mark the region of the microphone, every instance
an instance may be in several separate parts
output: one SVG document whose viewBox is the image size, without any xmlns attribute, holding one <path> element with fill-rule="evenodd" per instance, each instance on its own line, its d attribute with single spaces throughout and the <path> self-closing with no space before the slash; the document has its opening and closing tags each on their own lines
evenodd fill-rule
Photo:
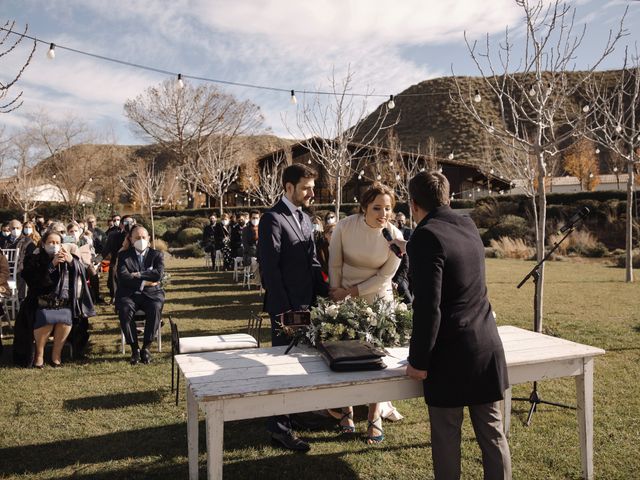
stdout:
<svg viewBox="0 0 640 480">
<path fill-rule="evenodd" d="M 391 250 L 398 258 L 402 258 L 402 253 L 400 249 L 397 245 L 393 244 L 389 245 L 389 246 Z M 387 228 L 383 228 L 382 230 L 382 234 L 385 239 L 389 242 L 393 240 L 392 236 Z"/>
<path fill-rule="evenodd" d="M 577 223 L 583 219 L 590 213 L 590 209 L 585 206 L 576 212 L 573 216 L 569 218 L 568 222 L 560 229 L 559 233 L 563 234 L 564 233 L 574 227 Z"/>
</svg>

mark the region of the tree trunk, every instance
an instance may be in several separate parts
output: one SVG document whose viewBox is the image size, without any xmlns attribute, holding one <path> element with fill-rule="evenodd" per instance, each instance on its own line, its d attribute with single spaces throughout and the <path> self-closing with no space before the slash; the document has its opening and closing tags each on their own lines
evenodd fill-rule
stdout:
<svg viewBox="0 0 640 480">
<path fill-rule="evenodd" d="M 627 163 L 628 178 L 627 187 L 626 227 L 625 236 L 625 268 L 626 272 L 625 277 L 625 282 L 633 282 L 633 213 L 634 191 L 634 165 L 632 160 Z"/>
<path fill-rule="evenodd" d="M 221 193 L 219 195 L 219 215 L 222 216 L 223 212 L 223 201 L 224 195 L 225 194 Z"/>
<path fill-rule="evenodd" d="M 154 205 L 150 204 L 149 211 L 150 215 L 151 229 L 151 242 L 153 246 L 154 249 L 155 247 L 155 230 L 154 221 L 153 206 Z"/>
<path fill-rule="evenodd" d="M 335 210 L 336 220 L 338 221 L 340 218 L 340 210 L 342 199 L 342 179 L 340 175 L 338 175 L 336 179 L 336 185 L 335 206 Z"/>
<path fill-rule="evenodd" d="M 536 242 L 536 257 L 538 262 L 542 260 L 545 254 L 546 218 L 546 205 L 545 176 L 546 171 L 544 165 L 544 152 L 540 151 L 538 154 L 538 176 L 537 180 L 538 184 L 538 222 Z M 534 320 L 534 328 L 536 332 L 542 332 L 544 280 L 544 263 L 539 267 L 539 276 L 536 285 L 536 300 Z"/>
</svg>

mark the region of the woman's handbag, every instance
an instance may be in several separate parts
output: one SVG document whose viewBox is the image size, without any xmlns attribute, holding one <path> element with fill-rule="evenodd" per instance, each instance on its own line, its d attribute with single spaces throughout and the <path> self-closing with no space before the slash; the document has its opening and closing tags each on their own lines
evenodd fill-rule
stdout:
<svg viewBox="0 0 640 480">
<path fill-rule="evenodd" d="M 360 340 L 347 340 L 343 341 L 336 341 L 318 342 L 317 347 L 325 360 L 333 371 L 342 372 L 351 371 L 380 370 L 386 368 L 386 364 L 381 360 L 385 356 L 385 352 L 368 342 Z"/>
</svg>

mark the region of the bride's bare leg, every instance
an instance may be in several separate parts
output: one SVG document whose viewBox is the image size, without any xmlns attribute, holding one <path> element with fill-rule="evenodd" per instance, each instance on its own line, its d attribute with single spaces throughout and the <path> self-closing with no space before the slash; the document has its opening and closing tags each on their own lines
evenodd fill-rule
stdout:
<svg viewBox="0 0 640 480">
<path fill-rule="evenodd" d="M 355 431 L 355 427 L 353 417 L 353 407 L 349 406 L 351 407 L 346 407 L 342 408 L 342 416 L 340 422 L 340 426 L 343 433 L 352 433 Z"/>
<path fill-rule="evenodd" d="M 367 432 L 368 442 L 371 444 L 376 443 L 380 443 L 384 437 L 382 429 L 382 420 L 380 412 L 380 404 L 376 403 L 371 403 L 373 404 L 369 404 L 368 417 L 369 424 Z"/>
</svg>

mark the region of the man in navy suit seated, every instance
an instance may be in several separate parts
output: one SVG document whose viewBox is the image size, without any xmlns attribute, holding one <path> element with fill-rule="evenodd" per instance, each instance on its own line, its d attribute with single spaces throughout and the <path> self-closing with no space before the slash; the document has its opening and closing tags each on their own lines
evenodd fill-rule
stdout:
<svg viewBox="0 0 640 480">
<path fill-rule="evenodd" d="M 117 287 L 115 297 L 115 304 L 126 343 L 131 346 L 131 364 L 136 364 L 141 361 L 146 364 L 150 363 L 151 359 L 149 348 L 159 324 L 164 303 L 164 292 L 160 283 L 163 275 L 164 267 L 163 256 L 161 252 L 149 247 L 149 234 L 143 226 L 136 226 L 132 229 L 129 239 L 129 247 L 118 253 L 117 270 Z M 137 310 L 144 310 L 146 317 L 142 350 L 139 347 L 134 316 Z"/>
</svg>

